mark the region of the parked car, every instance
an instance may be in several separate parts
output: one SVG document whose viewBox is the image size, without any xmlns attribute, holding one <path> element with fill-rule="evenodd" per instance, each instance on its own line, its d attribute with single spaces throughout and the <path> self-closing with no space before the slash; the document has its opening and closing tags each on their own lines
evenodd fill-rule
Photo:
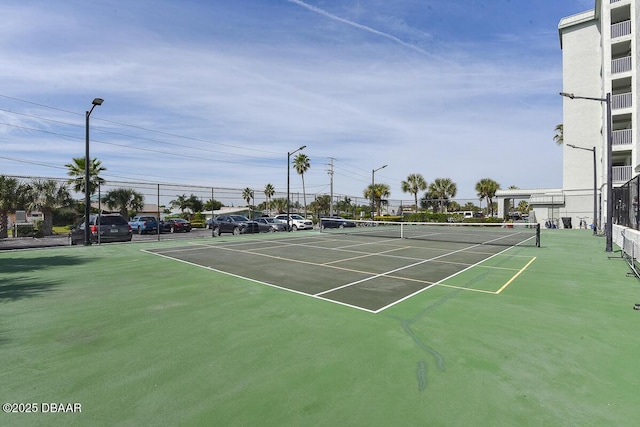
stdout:
<svg viewBox="0 0 640 427">
<path fill-rule="evenodd" d="M 134 232 L 137 232 L 138 234 L 151 233 L 157 233 L 158 229 L 158 224 L 157 220 L 155 216 L 135 216 L 128 222 Z"/>
<path fill-rule="evenodd" d="M 207 218 L 205 222 L 205 228 L 208 229 L 212 229 L 215 218 L 213 217 L 209 218 Z"/>
<path fill-rule="evenodd" d="M 356 223 L 343 218 L 338 216 L 331 216 L 333 217 L 322 218 L 320 222 L 321 228 L 337 228 L 356 227 Z"/>
<path fill-rule="evenodd" d="M 287 225 L 273 218 L 269 217 L 260 217 L 253 220 L 258 223 L 260 233 L 261 232 L 270 232 L 287 231 Z"/>
<path fill-rule="evenodd" d="M 126 219 L 121 214 L 104 214 L 100 215 L 90 215 L 89 220 L 89 235 L 91 243 L 126 242 L 132 240 L 132 230 Z M 85 240 L 85 222 L 83 217 L 82 222 L 73 227 L 69 235 L 71 245 L 83 244 Z"/>
<path fill-rule="evenodd" d="M 223 233 L 233 233 L 234 235 L 254 233 L 259 233 L 260 231 L 258 223 L 254 221 L 250 220 L 246 217 L 241 215 L 219 215 L 212 221 L 212 236 L 216 237 Z"/>
<path fill-rule="evenodd" d="M 168 232 L 172 233 L 181 232 L 190 232 L 192 227 L 189 221 L 179 218 L 169 219 L 160 222 L 160 228 L 161 232 Z"/>
<path fill-rule="evenodd" d="M 290 220 L 289 223 L 292 231 L 308 229 L 313 229 L 313 221 L 305 219 L 301 216 L 296 214 L 292 214 L 289 216 Z M 279 214 L 274 217 L 274 219 L 287 224 L 287 214 Z"/>
</svg>

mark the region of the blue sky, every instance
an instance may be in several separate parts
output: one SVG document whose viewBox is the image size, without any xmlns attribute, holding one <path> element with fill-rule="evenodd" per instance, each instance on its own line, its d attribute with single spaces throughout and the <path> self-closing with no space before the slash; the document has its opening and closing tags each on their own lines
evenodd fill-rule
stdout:
<svg viewBox="0 0 640 427">
<path fill-rule="evenodd" d="M 0 174 L 63 177 L 71 157 L 84 157 L 84 114 L 96 96 L 106 101 L 91 114 L 91 155 L 104 162 L 106 179 L 204 185 L 229 188 L 253 188 L 258 196 L 269 182 L 280 192 L 286 190 L 286 154 L 304 144 L 312 166 L 305 176 L 306 193 L 330 193 L 329 160 L 334 158 L 334 194 L 360 197 L 371 180 L 371 171 L 387 163 L 388 167 L 375 173 L 376 181 L 390 185 L 392 200 L 411 199 L 399 186 L 410 173 L 421 173 L 430 184 L 436 178 L 450 178 L 458 185 L 458 199 L 476 199 L 475 183 L 484 177 L 494 179 L 504 188 L 558 188 L 562 186 L 562 150 L 552 141 L 555 125 L 562 122 L 562 70 L 557 25 L 562 17 L 593 8 L 594 0 L 355 0 L 67 1 L 61 2 L 4 0 L 0 5 L 3 24 L 0 28 Z M 291 172 L 291 191 L 302 191 L 300 176 Z"/>
</svg>

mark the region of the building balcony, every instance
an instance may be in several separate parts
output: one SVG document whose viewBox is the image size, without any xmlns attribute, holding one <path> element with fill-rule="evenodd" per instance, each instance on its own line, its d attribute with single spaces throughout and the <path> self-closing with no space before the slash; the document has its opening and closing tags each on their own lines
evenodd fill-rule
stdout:
<svg viewBox="0 0 640 427">
<path fill-rule="evenodd" d="M 617 23 L 611 25 L 611 37 L 612 39 L 625 36 L 631 35 L 631 20 L 627 20 Z"/>
<path fill-rule="evenodd" d="M 611 95 L 611 108 L 615 110 L 615 109 L 619 109 L 628 108 L 632 107 L 632 95 L 631 91 L 626 93 Z"/>
<path fill-rule="evenodd" d="M 613 178 L 612 182 L 626 182 L 630 180 L 633 176 L 633 168 L 630 166 L 613 166 L 612 170 L 612 174 Z"/>
<path fill-rule="evenodd" d="M 624 129 L 622 130 L 614 130 L 612 133 L 612 146 L 619 146 L 628 145 L 632 144 L 632 129 Z"/>
<path fill-rule="evenodd" d="M 631 71 L 632 63 L 631 56 L 611 60 L 611 73 L 613 74 Z"/>
</svg>

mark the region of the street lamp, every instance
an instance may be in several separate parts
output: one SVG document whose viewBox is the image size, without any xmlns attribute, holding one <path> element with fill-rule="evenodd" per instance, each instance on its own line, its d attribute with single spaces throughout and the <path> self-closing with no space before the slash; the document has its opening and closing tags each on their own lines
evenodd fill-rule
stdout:
<svg viewBox="0 0 640 427">
<path fill-rule="evenodd" d="M 371 219 L 374 220 L 375 218 L 375 185 L 374 187 L 375 182 L 374 178 L 375 174 L 375 172 L 387 167 L 387 165 L 384 165 L 376 169 L 372 169 L 372 174 L 371 195 L 371 204 L 372 208 Z"/>
<path fill-rule="evenodd" d="M 86 111 L 86 128 L 85 151 L 85 223 L 85 238 L 84 245 L 87 246 L 91 244 L 90 239 L 89 221 L 90 213 L 90 168 L 89 139 L 89 118 L 94 108 L 101 105 L 105 101 L 100 98 L 95 98 L 92 102 L 92 106 L 90 110 Z"/>
<path fill-rule="evenodd" d="M 611 93 L 606 93 L 605 98 L 588 97 L 578 96 L 571 93 L 560 92 L 560 95 L 572 99 L 580 99 L 589 100 L 606 103 L 607 136 L 606 140 L 607 164 L 607 181 L 606 198 L 607 198 L 605 231 L 606 243 L 606 252 L 613 252 L 613 247 L 612 225 L 613 219 L 613 187 L 612 183 L 613 179 L 612 142 L 613 137 L 612 130 Z"/>
<path fill-rule="evenodd" d="M 290 159 L 291 155 L 306 148 L 306 144 L 291 152 L 287 152 L 287 231 L 291 231 L 290 208 Z"/>
<path fill-rule="evenodd" d="M 571 144 L 567 144 L 567 146 L 576 149 L 587 151 L 591 151 L 593 154 L 593 215 L 593 236 L 597 235 L 597 228 L 596 224 L 597 218 L 597 180 L 596 157 L 596 147 L 590 148 L 581 147 Z"/>
</svg>

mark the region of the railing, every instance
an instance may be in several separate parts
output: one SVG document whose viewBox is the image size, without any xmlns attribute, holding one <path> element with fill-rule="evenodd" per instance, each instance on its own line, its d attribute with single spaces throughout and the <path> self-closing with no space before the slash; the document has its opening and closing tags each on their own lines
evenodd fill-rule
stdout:
<svg viewBox="0 0 640 427">
<path fill-rule="evenodd" d="M 617 109 L 630 108 L 632 105 L 632 92 L 625 93 L 616 95 L 612 95 L 611 100 L 611 109 Z"/>
<path fill-rule="evenodd" d="M 631 56 L 611 60 L 611 72 L 612 74 L 624 72 L 631 70 L 632 66 Z"/>
<path fill-rule="evenodd" d="M 611 25 L 611 39 L 624 36 L 631 34 L 631 21 L 627 20 Z"/>
<path fill-rule="evenodd" d="M 616 146 L 619 145 L 625 145 L 632 144 L 632 129 L 625 129 L 623 130 L 617 130 L 612 132 L 612 145 Z"/>
<path fill-rule="evenodd" d="M 630 166 L 614 166 L 612 169 L 612 173 L 613 177 L 612 182 L 624 182 L 628 181 L 632 178 L 633 172 L 633 168 Z"/>
</svg>

